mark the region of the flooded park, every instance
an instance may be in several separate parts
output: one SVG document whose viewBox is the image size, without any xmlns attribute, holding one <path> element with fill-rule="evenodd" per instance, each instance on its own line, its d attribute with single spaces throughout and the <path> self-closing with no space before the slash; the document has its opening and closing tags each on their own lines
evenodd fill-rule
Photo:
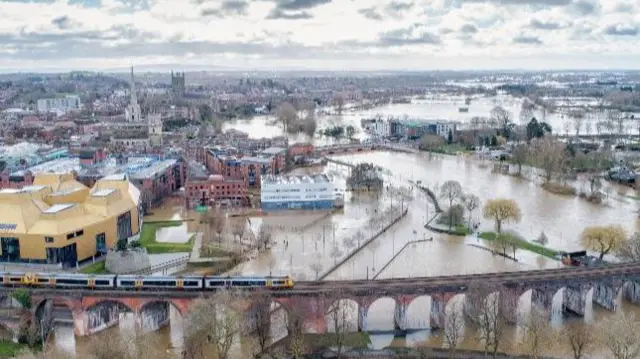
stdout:
<svg viewBox="0 0 640 359">
<path fill-rule="evenodd" d="M 424 153 L 412 154 L 380 151 L 335 157 L 352 164 L 370 162 L 386 170 L 385 185 L 406 190 L 409 194 L 401 196 L 386 192 L 376 195 L 346 193 L 344 211 L 332 214 L 281 215 L 250 218 L 248 225 L 254 234 L 262 226 L 269 226 L 275 241 L 270 250 L 258 253 L 255 257 L 233 269 L 233 273 L 246 275 L 291 274 L 297 281 L 324 278 L 331 280 L 401 278 L 555 268 L 562 266 L 559 262 L 533 253 L 520 250 L 516 254 L 517 262 L 480 249 L 472 245 L 481 241 L 472 235 L 466 238 L 437 233 L 425 229 L 425 225 L 435 214 L 434 206 L 424 193 L 411 186 L 410 182 L 420 181 L 425 186 L 436 190 L 447 180 L 459 181 L 464 192 L 478 196 L 482 202 L 496 198 L 515 199 L 522 212 L 522 221 L 506 225 L 509 229 L 530 240 L 544 232 L 548 238 L 548 248 L 570 251 L 582 249 L 579 240 L 580 233 L 586 226 L 618 224 L 631 234 L 638 229 L 638 210 L 640 203 L 635 198 L 634 189 L 610 186 L 604 203 L 596 205 L 576 196 L 564 196 L 550 193 L 540 187 L 536 177 L 522 178 L 493 172 L 491 163 L 472 156 L 453 156 Z M 408 327 L 425 329 L 413 332 L 402 338 L 394 338 L 393 334 L 370 334 L 373 349 L 389 346 L 442 345 L 441 332 L 428 330 L 431 299 L 426 296 L 415 299 L 408 308 Z M 346 114 L 343 121 L 359 126 L 360 117 L 377 113 L 419 116 L 429 112 L 439 118 L 446 117 L 453 107 L 448 104 L 446 109 L 435 101 L 413 105 L 396 105 L 376 109 L 369 113 Z M 389 298 L 381 298 L 370 306 L 367 329 L 385 331 L 393 328 L 395 302 Z M 577 325 L 611 315 L 609 311 L 593 306 L 588 299 L 585 318 L 565 317 L 561 314 L 562 293 L 558 292 L 554 298 L 552 321 L 554 326 Z M 409 211 L 396 224 L 334 270 L 333 266 L 359 246 L 359 242 L 373 235 L 372 222 L 386 220 L 381 214 L 405 208 Z M 74 337 L 72 326 L 57 326 L 53 343 L 68 352 L 83 353 L 90 339 Z M 167 344 L 167 348 L 179 348 L 182 340 L 182 319 L 177 311 L 172 309 L 170 325 L 153 334 Z M 280 135 L 282 130 L 260 118 L 228 125 L 254 136 Z M 197 218 L 197 214 L 187 211 L 177 203 L 170 201 L 147 219 L 156 220 Z M 170 241 L 174 238 L 187 238 L 200 230 L 197 219 L 178 227 L 162 228 L 157 241 Z M 474 100 L 469 111 L 486 116 L 496 102 L 516 109 L 519 104 L 506 99 Z M 126 314 L 120 325 L 96 334 L 100 339 L 133 331 L 133 315 Z M 323 168 L 313 168 L 304 171 L 328 173 L 344 179 L 350 170 L 347 166 L 329 164 Z M 472 328 L 466 328 L 462 348 L 477 349 L 477 341 Z M 479 230 L 492 230 L 493 224 L 482 219 L 481 208 L 472 213 L 473 221 L 481 223 Z M 519 311 L 528 312 L 531 301 L 531 293 L 525 293 L 520 300 Z M 639 308 L 623 300 L 620 309 L 640 314 Z M 512 326 L 506 336 L 515 338 L 519 327 Z M 561 126 L 561 119 L 550 119 L 554 129 Z M 561 358 L 569 354 L 559 351 L 548 353 Z M 285 320 L 279 319 L 281 329 L 273 329 L 282 332 Z M 578 188 L 585 184 L 571 183 Z"/>
</svg>

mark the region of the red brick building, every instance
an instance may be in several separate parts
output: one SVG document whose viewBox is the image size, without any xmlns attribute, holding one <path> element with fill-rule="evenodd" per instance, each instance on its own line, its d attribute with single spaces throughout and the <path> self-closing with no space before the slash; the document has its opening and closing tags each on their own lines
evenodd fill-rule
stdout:
<svg viewBox="0 0 640 359">
<path fill-rule="evenodd" d="M 208 149 L 205 153 L 205 164 L 206 168 L 210 173 L 221 175 L 226 180 L 241 181 L 245 182 L 248 188 L 260 188 L 260 176 L 267 174 L 279 174 L 284 170 L 286 150 L 285 148 L 280 148 L 272 147 L 260 152 L 257 156 L 243 156 L 239 154 L 232 148 L 216 148 Z"/>
</svg>

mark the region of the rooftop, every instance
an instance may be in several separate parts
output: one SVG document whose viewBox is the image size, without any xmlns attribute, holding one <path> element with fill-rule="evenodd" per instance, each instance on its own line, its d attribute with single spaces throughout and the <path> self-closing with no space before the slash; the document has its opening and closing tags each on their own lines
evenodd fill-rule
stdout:
<svg viewBox="0 0 640 359">
<path fill-rule="evenodd" d="M 260 152 L 263 154 L 272 155 L 276 155 L 278 154 L 286 151 L 286 148 L 276 147 L 270 147 Z"/>
<path fill-rule="evenodd" d="M 108 196 L 114 192 L 115 192 L 115 189 L 107 188 L 103 189 L 99 189 L 93 192 L 91 195 L 95 197 L 104 197 Z"/>
<path fill-rule="evenodd" d="M 328 183 L 332 182 L 328 176 L 324 174 L 310 175 L 292 176 L 285 176 L 265 175 L 261 177 L 262 184 L 298 184 L 321 183 Z"/>
<path fill-rule="evenodd" d="M 56 204 L 43 211 L 43 213 L 50 214 L 57 213 L 59 212 L 73 207 L 76 204 Z"/>
<path fill-rule="evenodd" d="M 162 172 L 178 161 L 174 159 L 163 160 L 155 157 L 128 157 L 125 163 L 118 163 L 115 158 L 111 157 L 102 162 L 92 166 L 82 166 L 78 157 L 72 158 L 62 158 L 51 160 L 29 168 L 34 175 L 48 173 L 62 174 L 74 171 L 80 176 L 86 175 L 90 176 L 105 177 L 113 175 L 118 175 L 117 180 L 122 180 L 122 174 L 127 173 L 131 178 L 138 179 L 150 178 Z M 21 171 L 12 173 L 12 175 L 24 175 Z"/>
<path fill-rule="evenodd" d="M 93 187 L 91 194 L 70 175 L 41 174 L 35 177 L 34 182 L 40 185 L 26 186 L 21 189 L 5 189 L 0 192 L 0 222 L 5 224 L 0 226 L 0 230 L 11 231 L 15 233 L 51 236 L 63 235 L 76 231 L 80 228 L 110 219 L 127 211 L 135 210 L 138 206 L 140 199 L 140 193 L 134 185 L 127 180 L 98 180 Z M 109 196 L 109 200 L 102 200 L 96 197 Z M 70 196 L 62 197 L 65 193 L 72 193 Z"/>
</svg>

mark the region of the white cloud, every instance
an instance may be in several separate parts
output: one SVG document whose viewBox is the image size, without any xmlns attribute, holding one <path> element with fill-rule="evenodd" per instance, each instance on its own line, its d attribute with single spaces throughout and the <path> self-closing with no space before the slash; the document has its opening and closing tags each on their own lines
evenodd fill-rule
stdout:
<svg viewBox="0 0 640 359">
<path fill-rule="evenodd" d="M 640 53 L 640 0 L 299 0 L 99 0 L 34 2 L 25 0 L 0 0 L 0 60 L 7 69 L 55 67 L 60 68 L 104 68 L 125 66 L 130 62 L 141 65 L 162 64 L 228 66 L 240 68 L 271 67 L 367 68 L 412 69 L 491 67 L 495 68 L 532 67 L 591 67 L 603 64 L 609 67 L 638 67 L 634 60 Z"/>
</svg>

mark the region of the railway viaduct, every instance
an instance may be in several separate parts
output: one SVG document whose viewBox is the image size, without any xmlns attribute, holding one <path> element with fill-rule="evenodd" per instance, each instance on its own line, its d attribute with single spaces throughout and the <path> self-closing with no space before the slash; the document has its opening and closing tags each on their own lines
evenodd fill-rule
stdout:
<svg viewBox="0 0 640 359">
<path fill-rule="evenodd" d="M 402 331 L 417 328 L 408 328 L 407 309 L 413 300 L 422 296 L 430 296 L 432 301 L 429 322 L 431 328 L 443 328 L 445 321 L 445 309 L 450 299 L 459 294 L 465 294 L 464 313 L 473 318 L 479 309 L 477 299 L 497 292 L 500 309 L 507 322 L 516 323 L 518 302 L 525 292 L 531 291 L 532 302 L 550 313 L 553 298 L 558 291 L 564 288 L 563 310 L 584 316 L 589 291 L 593 290 L 592 299 L 594 303 L 613 311 L 617 310 L 619 293 L 623 292 L 629 301 L 640 304 L 640 263 L 631 263 L 592 268 L 568 268 L 545 270 L 494 273 L 454 276 L 374 280 L 296 282 L 294 289 L 271 292 L 271 300 L 286 310 L 290 319 L 292 313 L 298 315 L 308 332 L 324 333 L 328 330 L 326 317 L 336 302 L 347 298 L 358 304 L 358 329 L 366 332 L 368 311 L 375 301 L 382 298 L 392 298 L 395 302 L 394 324 L 396 330 Z M 72 311 L 75 333 L 79 336 L 89 335 L 118 323 L 119 315 L 123 310 L 135 313 L 137 326 L 144 330 L 155 330 L 169 322 L 169 309 L 172 305 L 182 316 L 186 315 L 194 301 L 205 296 L 211 292 L 167 290 L 157 292 L 112 290 L 101 291 L 36 288 L 31 290 L 33 309 L 38 317 L 49 303 L 67 306 Z M 242 302 L 247 311 L 256 310 L 249 294 Z M 9 295 L 13 288 L 3 288 L 4 295 Z"/>
</svg>

